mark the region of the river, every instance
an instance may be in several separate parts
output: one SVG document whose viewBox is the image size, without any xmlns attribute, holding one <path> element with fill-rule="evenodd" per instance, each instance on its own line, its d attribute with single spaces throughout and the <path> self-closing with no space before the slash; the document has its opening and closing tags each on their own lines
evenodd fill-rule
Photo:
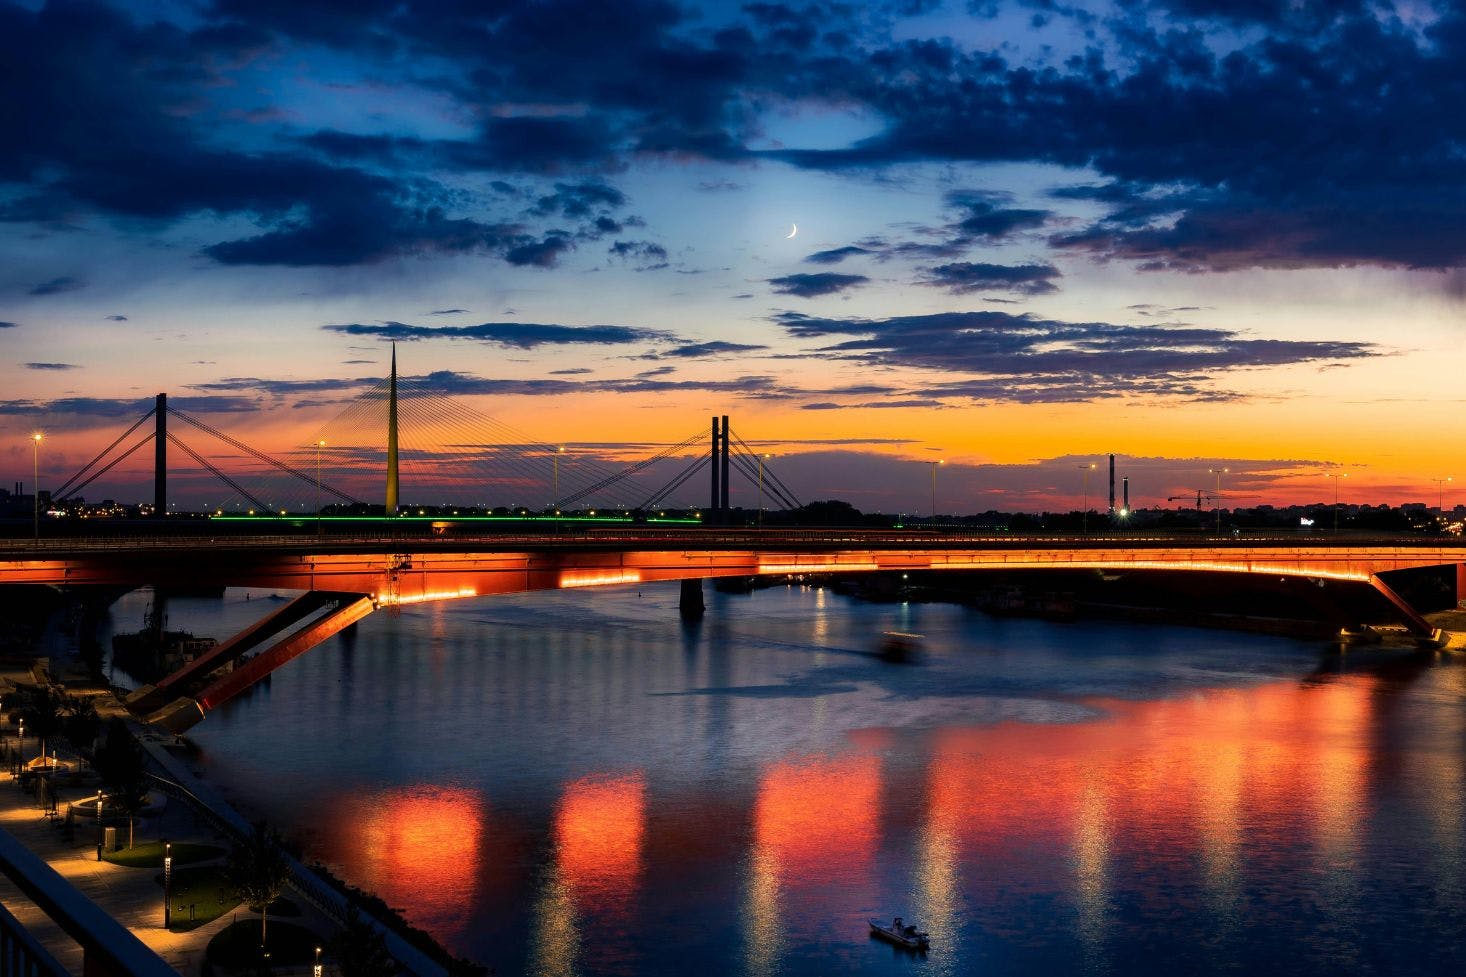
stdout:
<svg viewBox="0 0 1466 977">
<path fill-rule="evenodd" d="M 1466 667 L 1460 658 L 1396 651 L 1341 654 L 1315 642 L 1176 627 L 995 618 L 953 604 L 865 604 L 819 589 L 787 586 L 743 595 L 712 593 L 700 624 L 679 621 L 676 584 L 461 600 L 379 613 L 285 667 L 194 729 L 202 767 L 243 809 L 266 817 L 347 880 L 374 891 L 451 949 L 509 975 L 763 975 L 1258 974 L 1462 973 L 1466 961 Z M 223 600 L 173 599 L 168 626 L 225 638 L 283 599 L 263 591 L 228 590 Z M 918 957 L 869 939 L 867 920 L 901 914 L 931 932 L 931 953 Z M 921 634 L 916 660 L 893 665 L 874 654 L 885 630 Z M 149 596 L 139 591 L 113 606 L 117 629 L 135 629 Z"/>
</svg>

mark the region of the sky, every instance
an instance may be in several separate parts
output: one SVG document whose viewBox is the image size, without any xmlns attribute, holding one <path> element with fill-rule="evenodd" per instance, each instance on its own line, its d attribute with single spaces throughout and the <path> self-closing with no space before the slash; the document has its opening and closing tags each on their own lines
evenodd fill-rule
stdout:
<svg viewBox="0 0 1466 977">
<path fill-rule="evenodd" d="M 57 485 L 123 432 L 160 391 L 193 416 L 268 454 L 304 460 L 323 438 L 325 476 L 375 500 L 360 398 L 386 375 L 393 340 L 407 385 L 452 396 L 436 415 L 420 409 L 402 495 L 408 501 L 471 501 L 424 476 L 442 451 L 518 452 L 517 483 L 473 487 L 485 502 L 543 503 L 568 484 L 683 442 L 720 414 L 802 500 L 842 498 L 866 510 L 931 511 L 954 512 L 1075 508 L 1100 496 L 1110 452 L 1138 507 L 1217 487 L 1230 504 L 1466 502 L 1459 423 L 1466 367 L 1466 8 L 1422 0 L 900 0 L 814 3 L 561 0 L 197 0 L 0 3 L 0 482 Z M 86 497 L 149 498 L 147 448 L 86 489 Z M 239 502 L 174 451 L 179 506 Z M 226 470 L 247 470 L 249 459 L 174 428 Z M 706 502 L 701 476 L 667 501 Z M 754 486 L 737 482 L 733 502 L 753 505 Z"/>
</svg>

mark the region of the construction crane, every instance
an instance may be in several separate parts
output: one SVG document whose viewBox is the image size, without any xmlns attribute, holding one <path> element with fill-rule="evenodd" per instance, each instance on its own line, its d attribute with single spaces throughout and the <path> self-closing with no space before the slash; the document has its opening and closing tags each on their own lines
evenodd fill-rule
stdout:
<svg viewBox="0 0 1466 977">
<path fill-rule="evenodd" d="M 1195 493 L 1195 507 L 1199 512 L 1202 508 L 1203 499 L 1210 501 L 1217 501 L 1220 497 L 1214 494 L 1198 489 Z M 1171 496 L 1167 498 L 1167 502 L 1174 501 L 1189 500 L 1193 497 L 1189 494 L 1183 495 Z"/>
</svg>

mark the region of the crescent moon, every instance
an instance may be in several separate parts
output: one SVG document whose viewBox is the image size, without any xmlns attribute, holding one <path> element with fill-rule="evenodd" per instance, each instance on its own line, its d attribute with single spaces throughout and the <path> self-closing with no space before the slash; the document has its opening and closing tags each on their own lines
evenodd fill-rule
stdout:
<svg viewBox="0 0 1466 977">
<path fill-rule="evenodd" d="M 793 239 L 796 235 L 798 230 L 797 225 L 792 223 L 790 233 L 786 237 L 786 239 Z"/>
</svg>

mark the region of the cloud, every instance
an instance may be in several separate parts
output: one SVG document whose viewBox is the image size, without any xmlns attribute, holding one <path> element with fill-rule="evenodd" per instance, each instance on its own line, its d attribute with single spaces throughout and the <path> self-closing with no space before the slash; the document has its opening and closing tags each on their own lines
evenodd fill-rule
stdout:
<svg viewBox="0 0 1466 977">
<path fill-rule="evenodd" d="M 457 308 L 449 309 L 433 310 L 427 313 L 428 315 L 439 316 L 465 314 L 471 310 Z"/>
<path fill-rule="evenodd" d="M 701 343 L 684 345 L 657 353 L 655 357 L 702 358 L 730 354 L 745 353 L 766 350 L 770 347 L 762 345 L 744 344 L 721 341 L 712 341 Z"/>
<path fill-rule="evenodd" d="M 18 328 L 19 324 L 15 322 L 0 320 L 0 329 Z"/>
<path fill-rule="evenodd" d="M 662 245 L 647 241 L 618 241 L 614 242 L 608 252 L 612 257 L 628 262 L 639 271 L 656 270 L 668 267 L 668 253 Z"/>
<path fill-rule="evenodd" d="M 804 262 L 827 265 L 840 263 L 848 257 L 876 254 L 876 252 L 870 249 L 853 245 L 822 251 L 812 253 L 805 257 Z"/>
<path fill-rule="evenodd" d="M 87 418 L 133 418 L 141 416 L 154 407 L 154 398 L 107 398 L 74 397 L 49 400 L 18 400 L 0 401 L 0 415 L 15 416 L 73 416 Z M 253 398 L 226 396 L 170 397 L 169 406 L 192 413 L 206 414 L 219 413 L 249 413 L 259 411 L 261 404 Z"/>
<path fill-rule="evenodd" d="M 64 371 L 68 370 L 79 369 L 80 367 L 74 364 L 50 362 L 30 362 L 22 365 L 27 369 L 41 371 Z"/>
<path fill-rule="evenodd" d="M 1217 386 L 1218 378 L 1232 371 L 1306 363 L 1327 364 L 1388 355 L 1389 351 L 1369 342 L 1262 340 L 1229 329 L 1062 321 L 996 311 L 979 311 L 872 319 L 816 317 L 788 311 L 773 317 L 794 338 L 804 340 L 846 336 L 856 337 L 814 350 L 822 359 L 834 356 L 878 366 L 915 368 L 965 376 L 927 382 L 920 388 L 927 396 L 985 401 L 1054 402 L 1149 394 L 1203 401 L 1231 399 L 1237 395 Z"/>
<path fill-rule="evenodd" d="M 814 274 L 794 274 L 767 280 L 776 293 L 808 298 L 840 293 L 861 286 L 869 281 L 868 276 L 831 273 L 818 273 Z"/>
<path fill-rule="evenodd" d="M 121 322 L 128 321 L 128 317 L 124 315 L 116 314 L 112 315 L 105 316 L 106 321 Z"/>
<path fill-rule="evenodd" d="M 1062 275 L 1055 266 L 1037 264 L 1010 266 L 982 263 L 958 262 L 921 269 L 928 275 L 920 284 L 943 288 L 955 294 L 965 294 L 985 290 L 1008 290 L 1031 296 L 1053 293 L 1058 290 L 1051 280 Z"/>
<path fill-rule="evenodd" d="M 85 283 L 72 276 L 62 276 L 37 284 L 28 290 L 28 294 L 34 296 L 47 296 L 76 290 L 85 287 Z"/>
<path fill-rule="evenodd" d="M 356 336 L 373 336 L 386 340 L 467 339 L 529 350 L 544 345 L 615 345 L 635 343 L 676 341 L 676 337 L 667 332 L 643 328 L 611 325 L 575 326 L 508 322 L 486 323 L 470 326 L 422 326 L 393 322 L 377 324 L 341 324 L 323 326 L 325 330 Z"/>
</svg>

